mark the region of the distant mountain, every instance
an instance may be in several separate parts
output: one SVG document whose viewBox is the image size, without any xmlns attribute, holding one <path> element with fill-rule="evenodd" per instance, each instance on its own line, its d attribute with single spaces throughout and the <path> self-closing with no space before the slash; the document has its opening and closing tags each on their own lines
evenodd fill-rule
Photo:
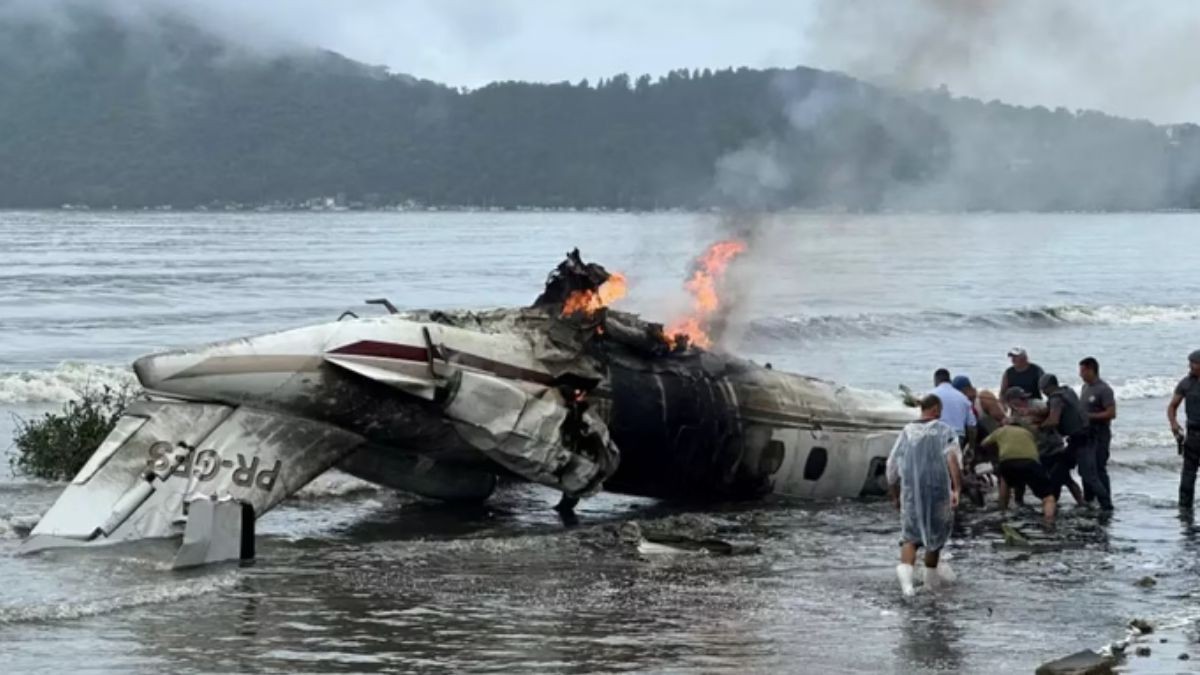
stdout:
<svg viewBox="0 0 1200 675">
<path fill-rule="evenodd" d="M 592 84 L 501 82 L 468 92 L 361 64 L 329 52 L 292 50 L 268 55 L 229 43 L 176 17 L 158 16 L 133 23 L 81 4 L 56 22 L 8 17 L 0 27 L 0 207 L 119 206 L 297 203 L 327 195 L 370 206 L 401 203 L 495 207 L 702 208 L 714 206 L 754 208 L 1084 210 L 1191 208 L 1200 205 L 1200 128 L 1190 125 L 1166 127 L 1089 112 L 1022 108 L 953 97 L 946 92 L 896 93 L 842 75 L 805 68 L 774 70 L 675 71 L 655 80 L 620 75 Z"/>
</svg>

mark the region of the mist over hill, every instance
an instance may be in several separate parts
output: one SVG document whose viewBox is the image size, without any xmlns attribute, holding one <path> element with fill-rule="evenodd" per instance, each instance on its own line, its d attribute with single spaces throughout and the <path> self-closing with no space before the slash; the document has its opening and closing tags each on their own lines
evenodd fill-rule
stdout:
<svg viewBox="0 0 1200 675">
<path fill-rule="evenodd" d="M 800 68 L 784 70 L 677 70 L 660 77 L 618 75 L 595 82 L 548 84 L 500 82 L 469 91 L 386 71 L 313 48 L 241 43 L 167 11 L 127 17 L 79 2 L 50 14 L 0 13 L 0 208 L 36 208 L 75 204 L 111 207 L 297 204 L 326 195 L 369 207 L 404 203 L 435 206 L 586 208 L 800 208 L 866 210 L 1131 210 L 1193 208 L 1200 204 L 1200 129 L 1194 125 L 1163 126 L 1086 111 L 1020 107 L 955 97 L 946 91 L 907 92 L 885 89 L 836 73 Z"/>
</svg>

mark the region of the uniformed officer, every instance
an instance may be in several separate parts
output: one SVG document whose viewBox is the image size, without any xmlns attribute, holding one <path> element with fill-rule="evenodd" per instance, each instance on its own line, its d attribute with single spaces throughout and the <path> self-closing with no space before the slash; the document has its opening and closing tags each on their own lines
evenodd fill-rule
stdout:
<svg viewBox="0 0 1200 675">
<path fill-rule="evenodd" d="M 1180 451 L 1183 456 L 1183 464 L 1179 492 L 1179 504 L 1181 508 L 1191 509 L 1193 505 L 1194 489 L 1198 465 L 1200 465 L 1200 349 L 1188 354 L 1189 374 L 1180 381 L 1168 406 L 1167 413 L 1171 430 L 1179 442 Z M 1180 403 L 1185 401 L 1187 423 L 1185 435 L 1177 419 L 1177 413 Z"/>
</svg>

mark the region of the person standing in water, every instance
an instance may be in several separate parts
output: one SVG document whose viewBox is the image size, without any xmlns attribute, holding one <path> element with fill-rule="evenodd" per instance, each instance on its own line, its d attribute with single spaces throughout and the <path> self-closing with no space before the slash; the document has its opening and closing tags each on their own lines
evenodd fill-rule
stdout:
<svg viewBox="0 0 1200 675">
<path fill-rule="evenodd" d="M 1111 387 L 1099 377 L 1099 363 L 1094 357 L 1086 357 L 1079 362 L 1079 374 L 1084 383 L 1081 388 L 1080 399 L 1089 422 L 1090 441 L 1096 455 L 1099 477 L 1110 497 L 1112 492 L 1107 466 L 1110 455 L 1111 435 L 1111 424 L 1117 414 L 1115 395 Z M 1096 496 L 1085 488 L 1085 497 L 1089 502 Z"/>
<path fill-rule="evenodd" d="M 1111 497 L 1102 480 L 1099 471 L 1098 454 L 1092 444 L 1088 421 L 1078 397 L 1071 388 L 1060 385 L 1056 376 L 1052 374 L 1044 374 L 1038 384 L 1047 398 L 1048 413 L 1041 427 L 1055 430 L 1066 439 L 1067 459 L 1077 465 L 1082 483 L 1098 501 L 1103 511 L 1113 511 Z"/>
<path fill-rule="evenodd" d="M 951 579 L 951 573 L 945 565 L 939 568 L 940 552 L 949 539 L 961 488 L 961 475 L 957 432 L 939 420 L 943 405 L 937 396 L 931 394 L 921 399 L 921 420 L 907 424 L 901 432 L 887 459 L 886 473 L 893 503 L 900 509 L 901 525 L 901 551 L 897 574 L 904 596 L 914 595 L 914 567 L 918 549 L 924 548 L 925 583 L 935 590 L 943 582 Z"/>
<path fill-rule="evenodd" d="M 1030 362 L 1026 350 L 1020 347 L 1015 347 L 1008 352 L 1012 364 L 1003 374 L 1000 390 L 1002 394 L 1008 391 L 1010 387 L 1019 387 L 1033 400 L 1039 400 L 1043 397 L 1039 387 L 1039 382 L 1044 373 L 1043 369 L 1036 364 Z"/>
<path fill-rule="evenodd" d="M 1183 457 L 1183 461 L 1179 491 L 1179 508 L 1191 510 L 1193 506 L 1195 480 L 1200 462 L 1200 349 L 1188 355 L 1189 373 L 1178 383 L 1167 409 L 1167 415 L 1172 433 L 1179 443 L 1179 449 Z M 1186 436 L 1177 419 L 1178 407 L 1186 400 Z"/>
</svg>

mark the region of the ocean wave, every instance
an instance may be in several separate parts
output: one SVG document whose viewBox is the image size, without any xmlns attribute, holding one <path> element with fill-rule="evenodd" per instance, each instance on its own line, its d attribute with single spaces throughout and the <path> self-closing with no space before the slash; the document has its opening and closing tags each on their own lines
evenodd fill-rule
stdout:
<svg viewBox="0 0 1200 675">
<path fill-rule="evenodd" d="M 107 385 L 117 388 L 136 385 L 136 380 L 130 368 L 82 362 L 68 361 L 60 364 L 54 369 L 7 373 L 0 373 L 0 404 L 46 403 L 61 403 L 78 398 L 80 391 Z"/>
<path fill-rule="evenodd" d="M 174 579 L 149 588 L 135 590 L 126 595 L 84 600 L 50 601 L 44 604 L 21 606 L 0 606 L 0 625 L 83 618 L 110 613 L 140 606 L 172 602 L 205 595 L 232 587 L 239 577 L 235 571 L 225 573 L 192 580 Z"/>
<path fill-rule="evenodd" d="M 1169 448 L 1173 450 L 1176 446 L 1176 441 L 1164 422 L 1162 430 L 1145 430 L 1128 432 L 1114 431 L 1111 447 L 1117 450 L 1127 449 L 1152 449 Z M 1172 457 L 1176 456 L 1172 451 Z"/>
<path fill-rule="evenodd" d="M 903 397 L 900 392 L 889 392 L 871 389 L 863 389 L 847 386 L 842 386 L 837 389 L 838 394 L 845 401 L 852 406 L 866 410 L 880 412 L 904 412 L 913 413 L 913 409 L 905 405 Z"/>
<path fill-rule="evenodd" d="M 16 540 L 23 539 L 39 520 L 39 516 L 33 515 L 18 516 L 12 515 L 0 515 L 0 541 L 7 540 Z"/>
<path fill-rule="evenodd" d="M 320 475 L 293 495 L 293 499 L 307 500 L 340 497 L 363 492 L 374 492 L 379 490 L 381 486 L 359 479 L 336 469 L 332 469 Z"/>
<path fill-rule="evenodd" d="M 875 336 L 928 331 L 934 329 L 986 327 L 1012 327 L 1045 328 L 1074 325 L 1128 325 L 1174 323 L 1200 321 L 1200 305 L 1061 305 L 1009 309 L 978 313 L 964 313 L 945 311 L 931 311 L 908 313 L 892 312 L 825 315 L 789 315 L 756 319 L 750 323 L 750 337 L 783 339 L 820 337 Z"/>
<path fill-rule="evenodd" d="M 1117 400 L 1130 400 L 1168 398 L 1172 395 L 1179 381 L 1180 377 L 1168 376 L 1151 376 L 1139 378 L 1133 378 L 1121 383 L 1111 385 Z"/>
</svg>

